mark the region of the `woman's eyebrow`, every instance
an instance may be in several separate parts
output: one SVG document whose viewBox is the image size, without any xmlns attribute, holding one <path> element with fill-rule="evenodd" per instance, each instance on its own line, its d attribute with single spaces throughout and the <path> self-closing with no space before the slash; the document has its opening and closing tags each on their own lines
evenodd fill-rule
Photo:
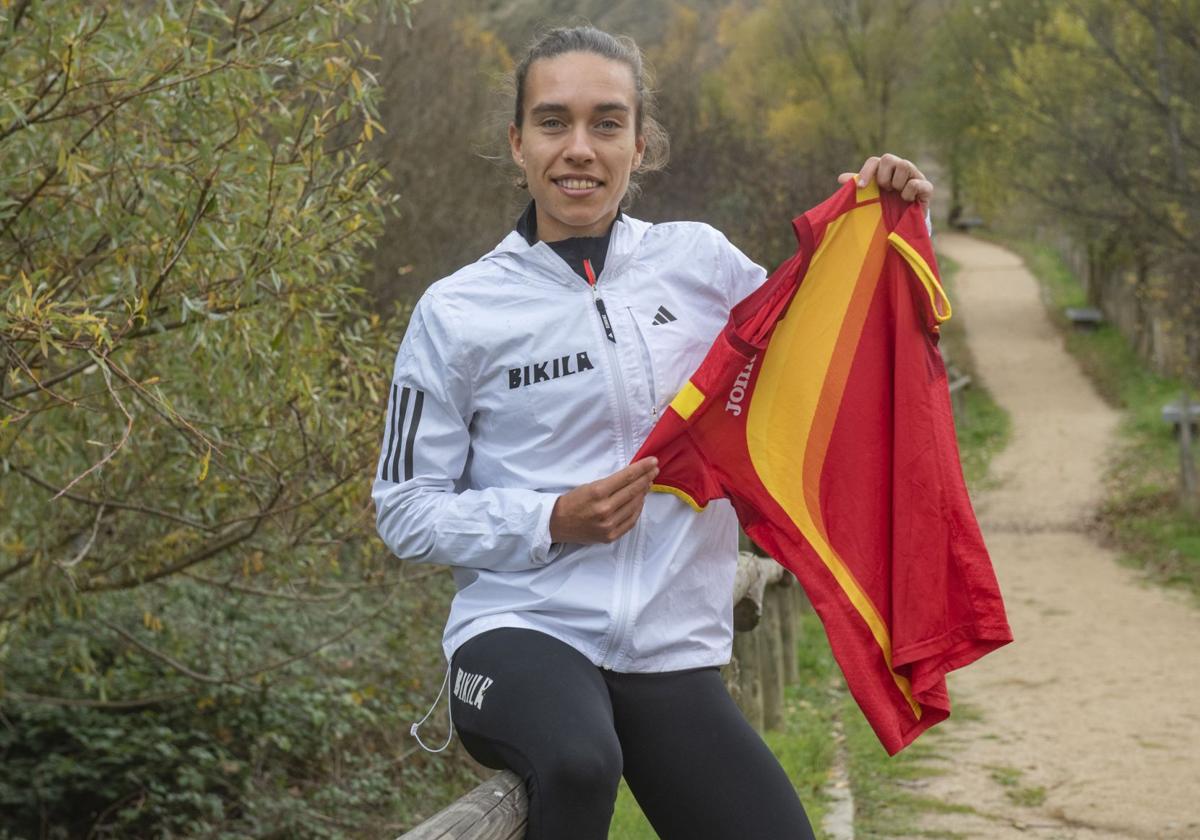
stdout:
<svg viewBox="0 0 1200 840">
<path fill-rule="evenodd" d="M 530 108 L 530 113 L 535 116 L 548 113 L 560 113 L 569 111 L 566 105 L 555 103 L 540 103 Z"/>
<path fill-rule="evenodd" d="M 556 114 L 567 113 L 571 110 L 565 104 L 549 102 L 535 104 L 530 110 L 531 116 L 538 116 L 546 114 Z M 627 104 L 620 102 L 602 102 L 593 107 L 593 113 L 619 112 L 628 113 L 632 110 Z"/>
</svg>

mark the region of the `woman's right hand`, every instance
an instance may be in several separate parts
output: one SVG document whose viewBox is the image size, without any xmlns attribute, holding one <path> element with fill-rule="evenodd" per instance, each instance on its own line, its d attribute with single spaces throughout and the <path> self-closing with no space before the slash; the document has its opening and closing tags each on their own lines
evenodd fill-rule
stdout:
<svg viewBox="0 0 1200 840">
<path fill-rule="evenodd" d="M 562 495 L 556 500 L 550 519 L 550 541 L 557 543 L 610 543 L 619 538 L 633 527 L 642 510 L 645 496 L 658 472 L 657 459 L 650 457 L 635 462 L 619 471 L 599 480 L 581 485 Z"/>
</svg>

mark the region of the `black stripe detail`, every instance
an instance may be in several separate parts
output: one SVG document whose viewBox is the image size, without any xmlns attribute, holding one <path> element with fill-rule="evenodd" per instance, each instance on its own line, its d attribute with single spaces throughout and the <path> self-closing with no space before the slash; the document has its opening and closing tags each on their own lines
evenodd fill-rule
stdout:
<svg viewBox="0 0 1200 840">
<path fill-rule="evenodd" d="M 676 317 L 664 306 L 659 306 L 654 323 L 659 324 L 667 323 L 676 320 Z"/>
<path fill-rule="evenodd" d="M 412 419 L 407 438 L 405 456 L 405 480 L 411 480 L 413 476 L 413 469 L 414 447 L 417 430 L 421 417 L 424 395 L 424 391 L 416 390 Z"/>
<path fill-rule="evenodd" d="M 381 471 L 381 479 L 386 480 L 388 476 L 388 472 L 387 467 L 392 458 L 393 447 L 396 443 L 398 435 L 397 430 L 396 404 L 397 398 L 397 386 L 393 382 L 391 393 L 391 413 L 389 425 L 389 434 Z"/>
<path fill-rule="evenodd" d="M 407 408 L 410 392 L 410 388 L 406 386 L 402 388 L 402 394 L 399 409 L 399 434 L 402 435 L 404 419 L 406 415 Z M 392 481 L 399 482 L 399 460 L 403 445 L 398 445 L 393 456 L 392 463 Z"/>
</svg>

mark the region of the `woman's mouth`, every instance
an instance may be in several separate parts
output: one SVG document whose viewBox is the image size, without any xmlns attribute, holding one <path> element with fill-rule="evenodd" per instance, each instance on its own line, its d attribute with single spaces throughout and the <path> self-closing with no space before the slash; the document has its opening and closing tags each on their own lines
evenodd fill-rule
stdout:
<svg viewBox="0 0 1200 840">
<path fill-rule="evenodd" d="M 569 195 L 586 195 L 599 188 L 603 182 L 588 178 L 570 177 L 553 179 L 555 184 L 563 191 Z"/>
</svg>

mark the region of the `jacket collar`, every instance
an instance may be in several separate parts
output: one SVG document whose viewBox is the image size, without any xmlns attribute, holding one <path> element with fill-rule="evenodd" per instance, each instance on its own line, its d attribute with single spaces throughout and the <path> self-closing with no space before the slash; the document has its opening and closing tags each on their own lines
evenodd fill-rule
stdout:
<svg viewBox="0 0 1200 840">
<path fill-rule="evenodd" d="M 514 229 L 490 252 L 481 259 L 498 267 L 532 280 L 572 289 L 587 287 L 581 279 L 547 243 L 540 241 L 531 244 L 519 230 Z M 631 260 L 651 224 L 619 212 L 612 229 L 603 271 L 599 282 L 621 271 Z M 526 207 L 526 214 L 533 211 Z"/>
<path fill-rule="evenodd" d="M 538 240 L 537 229 L 536 202 L 531 199 L 518 219 L 515 226 L 515 230 L 522 235 L 530 246 L 534 245 Z M 624 213 L 619 207 L 613 223 L 619 220 Z"/>
</svg>

